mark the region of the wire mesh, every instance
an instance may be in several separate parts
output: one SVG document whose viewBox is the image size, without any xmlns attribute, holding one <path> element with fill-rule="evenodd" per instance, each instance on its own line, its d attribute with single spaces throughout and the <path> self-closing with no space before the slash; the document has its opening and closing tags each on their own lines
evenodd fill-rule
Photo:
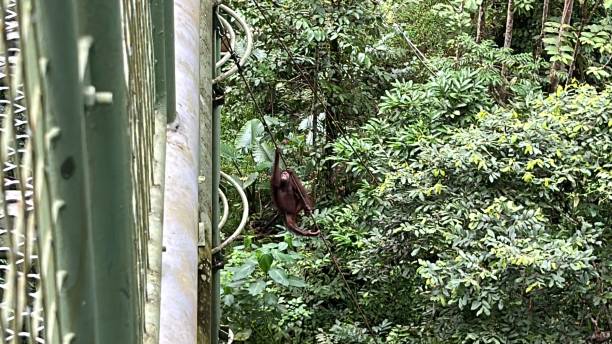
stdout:
<svg viewBox="0 0 612 344">
<path fill-rule="evenodd" d="M 150 2 L 137 0 L 123 0 L 124 32 L 127 63 L 128 95 L 128 111 L 130 122 L 130 131 L 133 155 L 132 174 L 135 187 L 133 202 L 136 225 L 136 243 L 139 286 L 143 286 L 140 295 L 140 308 L 142 311 L 147 300 L 146 290 L 148 262 L 148 248 L 147 243 L 150 238 L 149 227 L 149 214 L 151 210 L 151 189 L 153 185 L 154 154 L 155 124 L 155 62 L 153 48 L 152 24 Z"/>
<path fill-rule="evenodd" d="M 26 67 L 21 56 L 20 41 L 24 28 L 33 22 L 29 6 L 33 0 L 0 0 L 0 165 L 0 178 L 3 182 L 0 189 L 0 343 L 45 343 L 45 338 L 68 338 L 62 335 L 56 303 L 62 278 L 54 268 L 53 227 L 38 234 L 35 211 L 44 213 L 43 217 L 52 219 L 45 226 L 54 227 L 53 214 L 61 205 L 54 201 L 47 192 L 49 176 L 46 170 L 45 153 L 32 148 L 44 149 L 47 142 L 33 144 L 30 138 L 31 125 L 42 131 L 50 128 L 43 128 L 42 91 L 39 85 L 41 62 L 33 48 L 29 50 Z M 144 332 L 144 306 L 146 301 L 148 257 L 149 219 L 151 208 L 151 189 L 153 185 L 155 134 L 155 61 L 153 49 L 151 11 L 149 1 L 122 0 L 125 57 L 128 92 L 128 109 L 132 150 L 133 207 L 134 211 L 137 276 L 139 291 L 139 321 Z M 36 90 L 25 99 L 23 73 L 27 66 L 29 74 L 28 80 L 37 80 L 27 90 Z M 48 300 L 43 303 L 42 287 L 47 289 Z M 41 280 L 41 271 L 49 280 Z M 43 312 L 43 304 L 50 308 Z M 38 251 L 43 258 L 40 263 Z M 49 323 L 45 329 L 44 319 Z"/>
<path fill-rule="evenodd" d="M 22 77 L 23 68 L 20 52 L 20 22 L 16 0 L 1 0 L 0 5 L 1 22 L 0 27 L 0 161 L 3 167 L 0 173 L 0 178 L 3 182 L 0 191 L 0 260 L 0 290 L 2 302 L 0 304 L 0 343 L 44 343 L 41 287 L 34 208 L 33 165 L 33 153 L 30 138 L 30 120 L 25 101 L 24 87 Z"/>
</svg>

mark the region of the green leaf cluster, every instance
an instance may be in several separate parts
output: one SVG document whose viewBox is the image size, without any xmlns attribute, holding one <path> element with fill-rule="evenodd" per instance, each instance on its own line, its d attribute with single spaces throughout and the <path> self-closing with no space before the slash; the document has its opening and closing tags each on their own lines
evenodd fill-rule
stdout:
<svg viewBox="0 0 612 344">
<path fill-rule="evenodd" d="M 612 253 L 610 246 L 612 218 L 612 138 L 611 134 L 612 89 L 599 91 L 589 86 L 571 86 L 550 96 L 541 95 L 522 113 L 499 107 L 492 111 L 479 111 L 473 123 L 433 135 L 413 135 L 419 123 L 405 125 L 397 113 L 394 120 L 372 121 L 362 129 L 365 137 L 379 137 L 378 131 L 388 126 L 384 141 L 372 142 L 371 163 L 381 169 L 383 182 L 376 187 L 364 184 L 347 203 L 326 216 L 341 237 L 347 233 L 361 233 L 359 253 L 354 255 L 353 272 L 369 276 L 368 289 L 372 299 L 385 299 L 385 294 L 400 295 L 412 290 L 412 309 L 422 309 L 427 317 L 411 316 L 417 322 L 406 342 L 416 341 L 422 333 L 443 343 L 486 342 L 513 343 L 542 343 L 578 341 L 591 331 L 588 321 L 608 312 L 612 287 L 609 263 Z M 395 107 L 393 98 L 387 97 L 383 105 L 409 115 L 416 108 Z M 393 324 L 406 326 L 401 311 L 390 318 Z M 414 91 L 399 85 L 393 92 L 406 95 Z"/>
</svg>

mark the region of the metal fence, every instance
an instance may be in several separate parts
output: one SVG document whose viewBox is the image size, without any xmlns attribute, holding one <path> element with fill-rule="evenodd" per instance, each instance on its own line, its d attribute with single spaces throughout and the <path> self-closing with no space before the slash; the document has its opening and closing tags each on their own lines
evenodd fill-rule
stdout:
<svg viewBox="0 0 612 344">
<path fill-rule="evenodd" d="M 40 286 L 39 262 L 35 236 L 36 224 L 33 211 L 34 206 L 33 197 L 34 192 L 32 163 L 33 151 L 30 136 L 29 114 L 26 109 L 23 80 L 20 70 L 20 31 L 16 1 L 3 1 L 0 5 L 2 20 L 0 28 L 0 159 L 2 166 L 0 178 L 3 182 L 0 191 L 1 206 L 0 211 L 0 278 L 2 298 L 0 305 L 0 328 L 5 342 L 43 342 L 43 327 L 42 296 Z"/>
<path fill-rule="evenodd" d="M 155 98 L 154 61 L 152 43 L 151 15 L 149 3 L 142 1 L 122 0 L 123 8 L 125 48 L 127 54 L 128 108 L 132 153 L 134 157 L 132 167 L 132 182 L 134 187 L 135 243 L 135 248 L 137 256 L 137 285 L 146 285 L 148 265 L 148 248 L 147 243 L 150 238 L 149 231 L 149 213 L 151 209 L 151 201 L 150 192 L 153 181 L 153 157 L 155 125 L 154 102 Z M 146 302 L 146 290 L 141 290 L 139 297 L 138 311 L 142 311 Z"/>
<path fill-rule="evenodd" d="M 0 0 L 0 160 L 1 168 L 0 208 L 0 343 L 120 343 L 157 342 L 159 316 L 159 283 L 161 247 L 165 126 L 174 111 L 172 37 L 172 0 L 99 0 L 72 2 L 61 0 Z"/>
</svg>

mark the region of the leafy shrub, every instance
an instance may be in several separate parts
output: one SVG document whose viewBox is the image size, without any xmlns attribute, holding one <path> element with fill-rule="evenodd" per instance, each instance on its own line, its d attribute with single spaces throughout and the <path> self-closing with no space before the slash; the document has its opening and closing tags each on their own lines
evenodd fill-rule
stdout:
<svg viewBox="0 0 612 344">
<path fill-rule="evenodd" d="M 378 287 L 366 286 L 371 299 L 383 299 L 385 294 L 401 295 L 408 290 L 419 294 L 411 296 L 413 309 L 422 309 L 427 317 L 412 316 L 421 323 L 410 333 L 414 341 L 419 332 L 445 343 L 530 343 L 577 342 L 591 333 L 591 318 L 603 322 L 612 296 L 609 241 L 612 222 L 612 183 L 611 88 L 600 92 L 589 86 L 574 86 L 547 97 L 541 95 L 528 112 L 519 113 L 501 108 L 491 112 L 481 111 L 473 124 L 441 136 L 404 140 L 411 125 L 386 132 L 395 136 L 371 146 L 379 155 L 372 154 L 370 162 L 384 172 L 384 182 L 377 187 L 365 186 L 359 189 L 345 206 L 339 207 L 327 215 L 327 223 L 334 224 L 333 236 L 342 237 L 343 233 L 361 233 L 359 246 L 352 246 L 353 273 L 368 277 Z M 364 127 L 366 137 L 376 137 L 381 120 Z M 402 314 L 384 314 L 396 324 L 406 326 Z M 353 214 L 350 220 L 345 220 L 346 214 Z"/>
</svg>

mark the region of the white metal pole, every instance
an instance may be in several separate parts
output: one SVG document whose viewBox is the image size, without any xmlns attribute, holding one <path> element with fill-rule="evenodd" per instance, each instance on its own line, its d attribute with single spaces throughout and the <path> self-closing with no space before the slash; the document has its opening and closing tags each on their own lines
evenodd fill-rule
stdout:
<svg viewBox="0 0 612 344">
<path fill-rule="evenodd" d="M 160 344 L 195 344 L 197 333 L 197 318 L 198 216 L 199 108 L 199 10 L 199 0 L 175 0 L 174 16 L 175 20 L 176 102 L 176 120 L 169 125 L 167 134 L 165 194 L 164 205 L 164 236 L 163 241 L 165 249 L 162 260 Z"/>
</svg>

